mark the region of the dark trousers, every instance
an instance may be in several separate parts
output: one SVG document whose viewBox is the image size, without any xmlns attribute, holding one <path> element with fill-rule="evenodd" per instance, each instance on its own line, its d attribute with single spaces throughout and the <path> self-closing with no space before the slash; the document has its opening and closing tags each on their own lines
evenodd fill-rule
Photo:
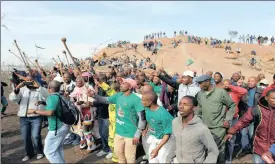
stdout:
<svg viewBox="0 0 275 164">
<path fill-rule="evenodd" d="M 37 154 L 43 154 L 43 148 L 41 134 L 41 129 L 42 117 L 20 117 L 20 129 L 22 137 L 24 142 L 25 150 L 27 155 L 32 156 L 34 155 L 34 149 L 36 150 Z"/>
<path fill-rule="evenodd" d="M 110 146 L 109 148 L 108 143 L 109 127 L 109 119 L 105 119 L 99 118 L 98 120 L 99 132 L 101 139 L 103 148 L 101 149 L 105 152 L 109 152 L 110 150 Z"/>
</svg>

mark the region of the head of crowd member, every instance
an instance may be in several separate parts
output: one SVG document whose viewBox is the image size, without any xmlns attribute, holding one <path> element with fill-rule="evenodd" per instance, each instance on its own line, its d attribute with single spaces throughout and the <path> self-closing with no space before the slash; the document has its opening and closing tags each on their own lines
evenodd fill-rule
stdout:
<svg viewBox="0 0 275 164">
<path fill-rule="evenodd" d="M 122 78 L 125 78 L 125 76 L 124 72 L 118 72 L 116 76 L 116 81 L 118 81 Z"/>
<path fill-rule="evenodd" d="M 244 80 L 243 79 L 239 79 L 237 82 L 237 86 L 240 87 L 242 87 L 244 84 Z"/>
<path fill-rule="evenodd" d="M 193 70 L 194 74 L 194 77 L 198 76 L 197 75 L 197 71 L 195 70 Z"/>
<path fill-rule="evenodd" d="M 109 79 L 111 79 L 112 75 L 111 72 L 107 72 L 106 74 L 106 78 Z"/>
<path fill-rule="evenodd" d="M 148 92 L 142 95 L 142 103 L 144 107 L 146 107 L 150 108 L 154 105 L 157 105 L 158 96 L 157 95 L 155 92 Z"/>
<path fill-rule="evenodd" d="M 76 86 L 80 88 L 84 86 L 85 84 L 85 83 L 82 77 L 81 76 L 77 76 L 76 79 Z"/>
<path fill-rule="evenodd" d="M 228 93 L 231 89 L 230 88 L 231 83 L 232 84 L 230 80 L 229 79 L 225 79 L 222 83 L 223 83 L 223 87 Z"/>
<path fill-rule="evenodd" d="M 248 88 L 251 89 L 256 87 L 257 85 L 257 77 L 250 77 L 248 80 Z"/>
<path fill-rule="evenodd" d="M 82 74 L 76 69 L 72 72 L 74 73 L 74 77 L 77 77 Z"/>
<path fill-rule="evenodd" d="M 258 81 L 260 81 L 264 79 L 265 79 L 265 75 L 261 73 L 259 74 L 258 75 Z"/>
<path fill-rule="evenodd" d="M 192 119 L 194 115 L 194 110 L 195 110 L 198 104 L 198 103 L 195 97 L 191 96 L 184 96 L 180 101 L 178 107 L 179 112 L 182 117 L 185 118 L 189 117 L 189 115 Z"/>
<path fill-rule="evenodd" d="M 86 83 L 90 80 L 89 79 L 91 76 L 89 72 L 83 72 L 81 75 L 85 83 Z"/>
<path fill-rule="evenodd" d="M 142 87 L 141 88 L 141 93 L 142 95 L 148 93 L 149 92 L 153 92 L 153 87 L 150 85 L 147 84 Z"/>
<path fill-rule="evenodd" d="M 120 90 L 120 84 L 118 82 L 114 82 L 113 84 L 112 82 L 111 88 L 115 90 L 117 92 L 121 91 Z"/>
<path fill-rule="evenodd" d="M 34 80 L 32 76 L 28 75 L 26 77 L 26 81 L 24 82 L 26 87 L 31 90 L 33 90 L 39 88 L 39 86 L 37 82 L 35 81 Z"/>
<path fill-rule="evenodd" d="M 159 77 L 155 76 L 153 78 L 153 83 L 156 85 L 160 85 L 161 83 L 161 81 Z"/>
<path fill-rule="evenodd" d="M 179 75 L 176 80 L 177 83 L 182 83 L 183 76 L 181 75 Z"/>
<path fill-rule="evenodd" d="M 142 71 L 138 73 L 138 76 L 144 76 L 145 77 L 146 76 L 145 72 Z"/>
<path fill-rule="evenodd" d="M 267 79 L 263 79 L 259 82 L 259 86 L 264 89 L 268 87 L 269 85 L 269 83 Z"/>
<path fill-rule="evenodd" d="M 185 71 L 183 74 L 182 78 L 182 82 L 184 85 L 188 85 L 193 83 L 193 81 L 194 73 L 191 71 Z"/>
<path fill-rule="evenodd" d="M 266 94 L 265 99 L 267 101 L 268 105 L 266 106 L 269 106 L 274 109 L 275 107 L 275 89 L 273 89 L 269 90 Z"/>
<path fill-rule="evenodd" d="M 213 71 L 207 71 L 206 74 L 207 75 L 211 77 L 213 76 Z"/>
<path fill-rule="evenodd" d="M 149 82 L 153 82 L 154 74 L 154 72 L 151 72 L 148 76 L 148 78 Z"/>
<path fill-rule="evenodd" d="M 199 76 L 196 80 L 196 81 L 200 86 L 200 88 L 204 91 L 209 91 L 210 88 L 211 90 L 211 77 L 207 75 L 201 75 L 203 76 Z"/>
<path fill-rule="evenodd" d="M 122 77 L 120 87 L 120 91 L 126 93 L 126 92 L 130 92 L 137 87 L 137 84 L 135 80 L 131 79 L 123 79 Z"/>
<path fill-rule="evenodd" d="M 174 88 L 168 85 L 168 89 L 167 87 L 168 93 L 172 93 L 176 90 Z"/>
<path fill-rule="evenodd" d="M 70 84 L 71 82 L 71 80 L 72 78 L 70 73 L 66 72 L 67 73 L 64 73 L 63 77 L 64 81 L 66 84 Z"/>
<path fill-rule="evenodd" d="M 143 86 L 146 80 L 145 76 L 137 76 L 136 79 L 138 87 L 139 86 Z"/>
<path fill-rule="evenodd" d="M 50 82 L 48 86 L 48 92 L 51 93 L 58 93 L 60 90 L 61 83 L 57 81 L 54 80 Z"/>
<path fill-rule="evenodd" d="M 222 82 L 223 78 L 223 77 L 222 73 L 218 72 L 215 72 L 214 75 L 214 80 L 216 84 L 218 84 Z"/>
<path fill-rule="evenodd" d="M 240 73 L 237 73 L 237 72 L 232 75 L 232 80 L 235 82 L 237 82 L 241 77 Z"/>
<path fill-rule="evenodd" d="M 106 84 L 107 80 L 107 76 L 104 74 L 99 74 L 98 79 L 100 83 L 105 82 Z"/>
</svg>

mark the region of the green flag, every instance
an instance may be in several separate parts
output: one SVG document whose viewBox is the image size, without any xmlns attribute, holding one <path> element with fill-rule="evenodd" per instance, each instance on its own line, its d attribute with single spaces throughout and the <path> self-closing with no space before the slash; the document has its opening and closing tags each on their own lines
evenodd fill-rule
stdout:
<svg viewBox="0 0 275 164">
<path fill-rule="evenodd" d="M 188 66 L 194 63 L 195 62 L 191 59 L 188 59 L 186 63 L 186 66 Z"/>
</svg>

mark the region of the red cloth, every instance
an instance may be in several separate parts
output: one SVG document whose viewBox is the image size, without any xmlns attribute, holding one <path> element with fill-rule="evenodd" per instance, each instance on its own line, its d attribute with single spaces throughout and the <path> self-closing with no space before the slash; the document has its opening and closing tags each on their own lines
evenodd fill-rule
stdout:
<svg viewBox="0 0 275 164">
<path fill-rule="evenodd" d="M 230 85 L 231 92 L 230 90 L 229 94 L 233 101 L 236 105 L 236 109 L 235 111 L 234 118 L 238 117 L 239 110 L 238 105 L 242 97 L 247 94 L 247 90 L 241 87 L 235 86 Z"/>
<path fill-rule="evenodd" d="M 262 94 L 262 96 L 266 96 L 266 93 L 272 89 L 275 89 L 275 84 L 273 84 L 271 85 L 264 90 Z"/>
</svg>

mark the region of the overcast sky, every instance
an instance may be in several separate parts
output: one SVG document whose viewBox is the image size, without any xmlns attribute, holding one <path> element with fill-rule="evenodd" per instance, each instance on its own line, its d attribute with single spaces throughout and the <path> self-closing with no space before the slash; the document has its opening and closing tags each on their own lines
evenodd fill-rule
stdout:
<svg viewBox="0 0 275 164">
<path fill-rule="evenodd" d="M 228 30 L 235 30 L 240 33 L 270 36 L 275 35 L 275 2 L 255 2 L 251 1 L 241 2 L 235 1 L 229 2 L 204 2 L 200 1 L 186 2 L 173 1 L 171 2 L 148 2 L 128 1 L 114 2 L 110 1 L 102 2 L 95 2 L 91 1 L 81 2 L 62 1 L 58 2 L 37 2 L 12 2 L 1 2 L 1 15 L 6 14 L 1 23 L 9 27 L 9 31 L 2 27 L 1 30 L 1 59 L 7 63 L 17 63 L 21 62 L 8 52 L 9 49 L 17 53 L 17 52 L 12 40 L 17 39 L 20 47 L 25 51 L 28 56 L 35 57 L 36 53 L 35 43 L 40 46 L 47 49 L 37 51 L 41 57 L 41 62 L 51 61 L 52 56 L 56 58 L 58 54 L 62 57 L 63 43 L 59 40 L 63 37 L 67 37 L 67 43 L 73 55 L 77 57 L 88 57 L 99 44 L 110 39 L 113 41 L 122 40 L 129 40 L 132 42 L 141 42 L 145 34 L 153 32 L 165 31 L 168 36 L 172 36 L 174 30 L 186 30 L 190 33 L 200 36 L 213 36 L 222 39 L 228 36 Z"/>
</svg>

